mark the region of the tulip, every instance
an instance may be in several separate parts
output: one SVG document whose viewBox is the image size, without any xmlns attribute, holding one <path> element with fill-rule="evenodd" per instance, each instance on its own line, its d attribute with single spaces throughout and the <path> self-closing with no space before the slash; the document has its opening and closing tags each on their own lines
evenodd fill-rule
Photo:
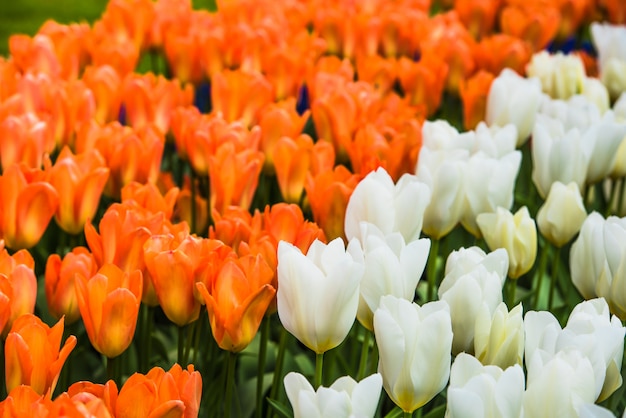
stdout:
<svg viewBox="0 0 626 418">
<path fill-rule="evenodd" d="M 51 400 L 36 392 L 31 386 L 23 385 L 19 385 L 9 392 L 7 397 L 0 404 L 0 416 L 13 418 L 31 416 L 47 416 Z"/>
<path fill-rule="evenodd" d="M 608 303 L 611 311 L 622 320 L 626 319 L 626 276 L 622 273 L 626 267 L 626 218 L 609 217 L 605 220 L 599 213 L 593 212 L 584 221 L 579 235 L 572 245 L 570 253 L 570 269 L 573 284 L 585 299 L 591 299 L 595 297 L 604 297 Z"/>
<path fill-rule="evenodd" d="M 496 366 L 490 365 L 484 366 L 474 357 L 465 353 L 459 353 L 452 365 L 450 376 L 450 384 L 448 390 L 447 410 L 446 417 L 453 418 L 469 417 L 510 418 L 518 418 L 522 416 L 522 400 L 524 392 L 525 378 L 521 365 L 517 364 L 504 370 Z"/>
<path fill-rule="evenodd" d="M 118 267 L 112 264 L 106 264 L 98 270 L 97 274 L 89 278 L 79 274 L 76 279 L 76 289 L 79 308 L 90 342 L 96 350 L 109 358 L 116 357 L 126 350 L 132 341 L 136 326 L 143 283 L 141 271 L 137 269 L 130 273 L 125 273 Z"/>
<path fill-rule="evenodd" d="M 357 382 L 349 376 L 339 377 L 329 388 L 321 387 L 315 390 L 303 375 L 295 372 L 289 372 L 284 379 L 284 383 L 288 398 L 294 411 L 294 418 L 309 417 L 334 417 L 338 418 L 361 417 L 374 417 L 382 387 L 382 378 L 379 372 Z"/>
<path fill-rule="evenodd" d="M 14 250 L 33 247 L 39 242 L 58 206 L 58 194 L 52 186 L 38 177 L 39 173 L 35 170 L 29 170 L 20 165 L 10 165 L 0 176 L 0 218 L 0 237 L 4 240 L 6 247 Z"/>
<path fill-rule="evenodd" d="M 454 334 L 452 349 L 453 355 L 463 351 L 473 354 L 474 346 L 474 336 L 480 311 L 486 307 L 489 313 L 487 317 L 492 317 L 498 306 L 502 301 L 502 288 L 505 280 L 508 267 L 508 259 L 506 251 L 499 249 L 486 255 L 478 246 L 452 252 L 448 257 L 446 264 L 445 275 L 440 285 L 438 292 L 439 299 L 448 303 Z"/>
<path fill-rule="evenodd" d="M 168 372 L 159 367 L 154 367 L 145 375 L 136 373 L 129 377 L 120 390 L 115 405 L 115 416 L 132 418 L 137 417 L 173 417 L 190 418 L 197 417 L 202 391 L 202 380 L 199 372 L 194 370 L 193 365 L 189 365 L 185 371 L 176 363 Z"/>
<path fill-rule="evenodd" d="M 85 277 L 91 277 L 97 273 L 97 266 L 93 255 L 84 247 L 75 247 L 73 250 L 62 258 L 57 254 L 51 254 L 46 262 L 45 277 L 45 286 L 46 298 L 49 310 L 53 317 L 57 319 L 64 317 L 66 323 L 71 324 L 79 319 L 80 315 L 75 288 L 75 280 L 77 274 L 81 274 Z"/>
<path fill-rule="evenodd" d="M 521 151 L 514 151 L 498 159 L 489 157 L 481 152 L 475 153 L 470 157 L 466 170 L 464 182 L 464 191 L 466 204 L 461 217 L 461 222 L 465 229 L 475 236 L 480 236 L 481 232 L 477 223 L 477 216 L 486 212 L 493 213 L 500 207 L 509 208 L 513 205 L 513 193 L 516 179 L 521 162 Z"/>
<path fill-rule="evenodd" d="M 525 319 L 526 337 L 526 346 L 525 350 L 527 359 L 532 359 L 535 353 L 540 352 L 543 358 L 553 357 L 560 353 L 571 349 L 575 349 L 588 358 L 592 365 L 594 377 L 594 400 L 600 402 L 609 397 L 622 383 L 620 372 L 624 349 L 624 337 L 626 333 L 626 329 L 617 317 L 610 315 L 607 303 L 603 298 L 580 302 L 572 311 L 565 327 L 561 329 L 560 324 L 550 312 L 528 312 Z"/>
<path fill-rule="evenodd" d="M 415 298 L 416 289 L 425 267 L 430 249 L 430 240 L 422 239 L 406 243 L 398 231 L 385 236 L 375 225 L 361 222 L 361 234 L 363 241 L 365 272 L 361 284 L 359 306 L 357 314 L 357 318 L 362 325 L 369 330 L 373 330 L 373 315 L 377 308 L 381 296 L 390 294 L 411 301 Z"/>
<path fill-rule="evenodd" d="M 1 335 L 6 336 L 14 321 L 19 317 L 28 313 L 32 314 L 36 303 L 37 293 L 37 279 L 34 271 L 35 263 L 33 258 L 27 250 L 20 250 L 11 255 L 7 251 L 4 247 L 4 243 L 0 239 L 0 319 Z"/>
<path fill-rule="evenodd" d="M 13 164 L 23 164 L 30 168 L 41 168 L 44 154 L 51 152 L 54 148 L 54 142 L 52 125 L 45 120 L 41 120 L 35 113 L 25 112 L 21 116 L 9 115 L 0 122 L 0 166 L 4 172 Z"/>
<path fill-rule="evenodd" d="M 359 289 L 364 271 L 362 250 L 356 240 L 351 241 L 345 249 L 341 238 L 336 238 L 327 245 L 317 240 L 312 243 L 306 255 L 293 245 L 283 241 L 278 244 L 278 286 L 277 299 L 278 315 L 284 327 L 307 347 L 319 354 L 323 353 L 337 346 L 345 339 L 355 320 L 359 301 Z"/>
<path fill-rule="evenodd" d="M 594 375 L 592 365 L 588 358 L 576 350 L 559 351 L 554 357 L 545 358 L 541 353 L 535 353 L 531 358 L 527 358 L 527 389 L 524 395 L 523 402 L 524 416 L 530 418 L 552 416 L 560 416 L 577 417 L 579 408 L 583 403 L 594 403 Z"/>
<path fill-rule="evenodd" d="M 365 237 L 360 234 L 360 222 L 367 222 L 377 226 L 385 236 L 394 232 L 399 232 L 407 243 L 419 239 L 422 227 L 423 214 L 430 201 L 430 190 L 425 184 L 419 181 L 416 176 L 406 174 L 394 185 L 393 180 L 384 168 L 378 168 L 359 182 L 351 196 L 346 209 L 345 224 L 346 239 L 358 238 L 363 241 Z"/>
<path fill-rule="evenodd" d="M 492 158 L 499 160 L 513 158 L 509 155 L 516 150 L 517 130 L 514 124 L 505 125 L 504 127 L 494 126 L 489 127 L 485 122 L 480 122 L 474 131 L 474 145 L 471 151 L 474 155 L 481 152 Z"/>
<path fill-rule="evenodd" d="M 307 174 L 309 173 L 314 144 L 310 136 L 303 134 L 293 138 L 287 137 L 282 137 L 276 140 L 273 146 L 273 168 L 276 174 L 276 178 L 284 201 L 291 203 L 298 203 L 301 201 Z"/>
<path fill-rule="evenodd" d="M 587 216 L 582 197 L 576 183 L 570 182 L 567 186 L 560 182 L 556 182 L 552 184 L 546 200 L 537 213 L 537 225 L 542 235 L 557 247 L 561 247 L 567 243 L 579 232 L 582 225 Z"/>
<path fill-rule="evenodd" d="M 93 218 L 99 205 L 101 196 L 109 175 L 109 170 L 105 165 L 105 161 L 96 149 L 75 156 L 68 147 L 64 147 L 58 156 L 53 166 L 47 168 L 46 172 L 49 183 L 54 187 L 59 196 L 59 205 L 55 214 L 55 219 L 57 223 L 65 232 L 75 235 L 83 231 L 84 226 L 88 219 Z"/>
<path fill-rule="evenodd" d="M 566 55 L 559 53 L 552 55 L 546 51 L 542 51 L 533 55 L 530 63 L 526 67 L 527 77 L 535 77 L 540 80 L 543 92 L 556 99 L 567 99 L 582 92 L 585 75 L 585 69 L 582 60 L 576 55 Z"/>
<path fill-rule="evenodd" d="M 207 311 L 214 338 L 220 348 L 235 353 L 239 352 L 248 346 L 254 337 L 263 318 L 277 290 L 271 285 L 273 272 L 261 256 L 250 256 L 234 261 L 230 260 L 225 262 L 214 282 L 207 285 L 201 282 L 195 285 L 202 296 L 207 307 Z"/>
<path fill-rule="evenodd" d="M 5 343 L 6 385 L 8 392 L 20 385 L 29 385 L 39 394 L 51 399 L 53 393 L 63 365 L 76 345 L 77 341 L 75 336 L 70 336 L 61 348 L 61 341 L 63 336 L 64 320 L 60 320 L 51 328 L 45 324 L 37 317 L 31 314 L 26 314 L 17 319 L 13 324 Z"/>
<path fill-rule="evenodd" d="M 121 193 L 122 202 L 132 200 L 140 206 L 153 213 L 163 212 L 166 218 L 171 219 L 173 215 L 178 196 L 180 191 L 178 187 L 170 187 L 164 196 L 157 186 L 151 183 L 143 184 L 136 182 L 132 182 L 122 188 Z"/>
<path fill-rule="evenodd" d="M 508 275 L 513 279 L 517 279 L 531 269 L 535 261 L 537 253 L 537 230 L 535 222 L 530 216 L 527 207 L 524 206 L 514 214 L 498 206 L 496 213 L 483 213 L 477 216 L 477 223 L 490 249 L 504 248 L 508 254 L 509 260 L 509 266 Z"/>
<path fill-rule="evenodd" d="M 404 411 L 410 413 L 424 405 L 445 388 L 450 374 L 452 341 L 452 328 L 448 304 L 442 301 L 432 302 L 419 306 L 406 300 L 387 295 L 382 297 L 378 308 L 374 314 L 374 330 L 377 344 L 379 348 L 379 359 L 378 372 L 383 376 L 383 385 L 390 398 Z"/>
<path fill-rule="evenodd" d="M 610 174 L 614 169 L 616 162 L 619 148 L 626 136 L 626 124 L 616 121 L 614 113 L 609 110 L 603 116 L 601 120 L 591 125 L 584 133 L 584 141 L 589 141 L 592 145 L 592 150 L 587 169 L 586 178 L 587 184 L 593 184 L 602 180 Z"/>
<path fill-rule="evenodd" d="M 626 67 L 626 52 L 623 47 L 626 36 L 626 29 L 621 25 L 617 25 L 594 23 L 591 26 L 592 41 L 598 53 L 600 76 L 601 81 L 607 88 L 612 98 L 615 99 L 626 89 L 626 79 L 624 71 Z"/>
<path fill-rule="evenodd" d="M 477 73 L 468 79 L 462 81 L 459 88 L 459 92 L 463 105 L 463 122 L 465 129 L 474 129 L 479 123 L 485 119 L 485 112 L 488 94 L 492 83 L 495 77 L 492 73 L 480 69 Z"/>
<path fill-rule="evenodd" d="M 505 303 L 501 302 L 491 317 L 485 304 L 478 313 L 476 320 L 474 339 L 474 350 L 476 358 L 486 365 L 495 365 L 503 369 L 516 365 L 521 365 L 524 353 L 524 329 L 522 315 L 522 307 L 521 302 L 509 312 Z"/>
<path fill-rule="evenodd" d="M 525 79 L 509 69 L 504 69 L 496 79 L 492 82 L 487 101 L 486 121 L 489 126 L 498 125 L 503 126 L 509 123 L 515 124 L 518 132 L 517 146 L 521 146 L 528 138 L 532 131 L 541 96 L 541 84 L 537 78 Z"/>
</svg>

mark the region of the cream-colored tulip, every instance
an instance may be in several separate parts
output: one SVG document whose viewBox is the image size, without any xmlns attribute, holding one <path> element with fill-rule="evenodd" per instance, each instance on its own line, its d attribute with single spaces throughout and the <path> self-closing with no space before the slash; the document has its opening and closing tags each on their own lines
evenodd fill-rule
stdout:
<svg viewBox="0 0 626 418">
<path fill-rule="evenodd" d="M 626 90 L 626 28 L 622 25 L 617 25 L 593 23 L 591 27 L 592 40 L 598 53 L 598 63 L 600 75 L 600 79 L 607 88 L 612 98 L 616 99 L 622 92 Z"/>
<path fill-rule="evenodd" d="M 556 182 L 551 185 L 550 191 L 546 200 L 539 210 L 537 216 L 537 223 L 540 233 L 554 245 L 557 247 L 561 247 L 570 241 L 579 231 L 587 215 L 579 188 L 576 183 L 570 182 L 567 186 L 560 182 Z"/>
<path fill-rule="evenodd" d="M 490 317 L 488 309 L 480 309 L 475 325 L 474 346 L 475 355 L 484 365 L 495 365 L 505 369 L 516 364 L 521 366 L 523 360 L 524 350 L 524 332 L 522 308 L 521 302 L 509 312 L 506 305 L 503 301 Z"/>
<path fill-rule="evenodd" d="M 498 207 L 496 213 L 484 213 L 477 216 L 477 223 L 486 242 L 490 249 L 504 248 L 507 252 L 509 257 L 509 267 L 508 274 L 512 279 L 516 279 L 527 272 L 531 269 L 535 261 L 537 253 L 537 231 L 535 222 L 530 216 L 528 209 L 524 206 L 514 214 L 504 208 Z"/>
<path fill-rule="evenodd" d="M 583 88 L 583 83 L 586 75 L 584 65 L 579 56 L 575 55 L 565 55 L 562 53 L 551 54 L 546 51 L 542 51 L 533 55 L 531 61 L 526 68 L 528 77 L 537 77 L 541 81 L 542 91 L 554 98 L 561 99 L 567 99 L 573 95 L 581 93 Z"/>
</svg>

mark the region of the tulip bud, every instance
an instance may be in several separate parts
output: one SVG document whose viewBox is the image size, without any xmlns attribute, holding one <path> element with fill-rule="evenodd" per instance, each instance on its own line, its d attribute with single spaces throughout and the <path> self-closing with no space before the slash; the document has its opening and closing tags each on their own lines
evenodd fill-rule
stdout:
<svg viewBox="0 0 626 418">
<path fill-rule="evenodd" d="M 537 213 L 537 223 L 539 230 L 544 237 L 557 247 L 561 247 L 571 240 L 579 231 L 587 215 L 583 202 L 581 194 L 576 183 L 571 182 L 566 186 L 560 182 L 556 182 L 551 185 L 550 191 L 546 200 Z"/>
<path fill-rule="evenodd" d="M 509 312 L 505 303 L 503 301 L 490 318 L 489 311 L 484 307 L 480 310 L 477 318 L 475 327 L 474 344 L 475 355 L 484 365 L 496 365 L 503 369 L 515 365 L 521 365 L 524 353 L 524 331 L 522 315 L 522 303 L 519 304 Z"/>
<path fill-rule="evenodd" d="M 523 207 L 519 210 L 514 215 L 509 211 L 499 207 L 496 213 L 484 213 L 477 216 L 477 223 L 490 249 L 503 248 L 507 251 L 509 258 L 509 266 L 508 275 L 513 279 L 517 279 L 531 269 L 535 261 L 537 252 L 537 234 L 535 222 L 530 216 L 527 207 Z"/>
</svg>

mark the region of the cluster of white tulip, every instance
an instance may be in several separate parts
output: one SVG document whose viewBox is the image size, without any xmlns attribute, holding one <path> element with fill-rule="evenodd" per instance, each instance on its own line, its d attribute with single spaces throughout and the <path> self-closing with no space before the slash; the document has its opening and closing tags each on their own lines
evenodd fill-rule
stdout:
<svg viewBox="0 0 626 418">
<path fill-rule="evenodd" d="M 339 238 L 326 245 L 316 241 L 305 255 L 292 245 L 281 242 L 278 251 L 278 315 L 285 328 L 319 357 L 343 342 L 356 320 L 376 338 L 379 371 L 358 383 L 346 375 L 328 387 L 321 386 L 316 363 L 315 388 L 301 375 L 291 372 L 285 380 L 286 390 L 296 416 L 374 416 L 381 390 L 407 415 L 426 404 L 447 387 L 447 417 L 477 417 L 614 416 L 599 405 L 622 385 L 626 311 L 626 218 L 604 217 L 595 211 L 588 215 L 585 204 L 597 199 L 595 184 L 626 176 L 626 93 L 617 99 L 626 88 L 626 29 L 594 24 L 591 29 L 599 52 L 601 81 L 586 76 L 582 61 L 576 56 L 543 52 L 534 56 L 527 69 L 528 79 L 506 69 L 493 82 L 487 102 L 486 121 L 470 132 L 460 132 L 443 120 L 423 123 L 423 142 L 415 174 L 405 174 L 396 184 L 382 167 L 370 173 L 356 187 L 346 209 L 345 230 L 346 243 Z M 568 265 L 572 282 L 584 300 L 574 307 L 564 328 L 550 311 L 531 310 L 513 296 L 504 303 L 503 292 L 507 277 L 515 290 L 516 281 L 534 268 L 538 250 L 537 229 L 546 242 L 542 252 L 553 251 L 558 268 L 560 249 L 572 243 Z M 426 267 L 436 270 L 438 242 L 460 224 L 477 239 L 483 238 L 491 253 L 477 246 L 455 249 L 447 256 L 442 280 L 436 284 L 438 300 L 415 295 Z M 533 219 L 528 207 L 523 206 L 513 215 L 515 183 L 523 159 L 520 149 L 531 138 L 532 181 L 542 202 Z M 545 271 L 534 273 L 540 283 Z M 622 206 L 611 197 L 610 205 Z"/>
</svg>

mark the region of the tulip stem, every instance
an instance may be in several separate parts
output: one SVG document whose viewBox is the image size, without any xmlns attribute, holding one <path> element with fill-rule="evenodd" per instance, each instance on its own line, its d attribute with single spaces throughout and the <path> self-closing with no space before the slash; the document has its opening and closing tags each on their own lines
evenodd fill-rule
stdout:
<svg viewBox="0 0 626 418">
<path fill-rule="evenodd" d="M 314 380 L 314 388 L 317 390 L 322 384 L 322 379 L 323 361 L 324 353 L 316 353 L 315 371 Z"/>
<path fill-rule="evenodd" d="M 511 308 L 515 306 L 516 290 L 517 284 L 516 280 L 510 279 L 509 277 L 508 284 L 508 306 L 510 310 Z"/>
<path fill-rule="evenodd" d="M 178 326 L 178 362 L 181 367 L 185 368 L 187 365 L 187 361 L 185 357 L 185 345 L 186 339 L 185 332 L 186 326 Z"/>
<path fill-rule="evenodd" d="M 191 187 L 191 205 L 190 210 L 191 214 L 190 225 L 189 224 L 191 233 L 199 234 L 199 231 L 196 231 L 196 218 L 197 214 L 196 205 L 196 178 L 195 173 L 192 166 L 191 169 L 190 179 Z"/>
<path fill-rule="evenodd" d="M 112 380 L 118 385 L 121 383 L 118 379 L 118 363 L 119 356 L 111 358 L 106 357 L 106 366 L 107 380 Z"/>
<path fill-rule="evenodd" d="M 413 415 L 413 413 L 411 412 L 403 411 L 403 417 L 406 418 L 411 418 Z"/>
<path fill-rule="evenodd" d="M 437 258 L 439 249 L 439 245 L 440 241 L 437 239 L 431 239 L 431 245 L 430 252 L 428 258 L 427 281 L 428 279 L 428 301 L 432 301 L 435 300 L 435 293 L 437 281 L 436 272 L 437 274 Z"/>
<path fill-rule="evenodd" d="M 541 289 L 543 280 L 543 277 L 545 273 L 548 258 L 549 246 L 546 241 L 546 243 L 543 247 L 538 269 L 536 275 L 537 273 L 537 281 L 535 287 L 535 291 L 534 302 L 532 306 L 535 310 L 539 309 L 538 305 L 539 305 Z"/>
<path fill-rule="evenodd" d="M 231 408 L 233 387 L 235 383 L 234 380 L 235 375 L 236 357 L 236 353 L 232 352 L 228 352 L 228 360 L 226 380 L 226 387 L 224 409 L 223 418 L 229 418 L 231 414 Z"/>
<path fill-rule="evenodd" d="M 357 381 L 363 379 L 366 369 L 368 356 L 369 352 L 369 344 L 371 335 L 371 331 L 365 328 L 365 333 L 363 339 L 361 354 L 357 377 Z"/>
<path fill-rule="evenodd" d="M 282 370 L 286 348 L 286 345 L 288 333 L 284 327 L 281 327 L 281 331 L 276 361 L 270 394 L 269 399 L 276 400 L 277 395 L 280 384 L 280 380 L 282 376 Z M 270 408 L 268 411 L 268 418 L 273 414 Z"/>
<path fill-rule="evenodd" d="M 269 317 L 265 316 L 262 321 L 260 337 L 257 375 L 256 398 L 256 411 L 255 416 L 258 418 L 262 417 L 263 407 L 263 380 L 265 370 L 267 347 L 270 329 L 270 321 Z"/>
<path fill-rule="evenodd" d="M 555 250 L 553 256 L 553 261 L 551 274 L 551 278 L 550 289 L 548 299 L 548 310 L 551 311 L 553 306 L 554 298 L 554 292 L 556 285 L 558 277 L 558 272 L 560 253 L 560 248 L 555 246 Z"/>
</svg>

